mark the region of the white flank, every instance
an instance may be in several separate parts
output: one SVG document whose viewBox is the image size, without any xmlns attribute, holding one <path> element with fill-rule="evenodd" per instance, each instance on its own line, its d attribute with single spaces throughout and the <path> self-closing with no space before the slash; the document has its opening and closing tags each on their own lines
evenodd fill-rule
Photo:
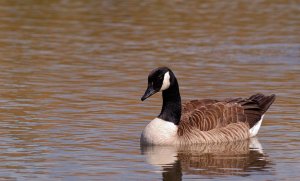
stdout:
<svg viewBox="0 0 300 181">
<path fill-rule="evenodd" d="M 260 128 L 264 115 L 262 115 L 260 120 L 249 130 L 250 136 L 251 137 L 252 137 L 256 136 Z"/>
<path fill-rule="evenodd" d="M 170 76 L 169 71 L 164 74 L 164 78 L 162 86 L 160 90 L 161 91 L 168 89 L 170 85 Z"/>
<path fill-rule="evenodd" d="M 142 133 L 140 141 L 141 141 L 141 144 L 152 145 L 171 145 L 175 144 L 177 137 L 177 132 L 178 128 L 174 123 L 163 120 L 159 118 L 156 118 L 150 122 L 145 128 Z"/>
</svg>

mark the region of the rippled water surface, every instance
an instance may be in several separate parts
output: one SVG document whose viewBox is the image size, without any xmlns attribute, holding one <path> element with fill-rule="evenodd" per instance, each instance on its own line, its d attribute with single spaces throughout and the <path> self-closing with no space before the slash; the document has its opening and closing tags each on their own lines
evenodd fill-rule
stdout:
<svg viewBox="0 0 300 181">
<path fill-rule="evenodd" d="M 59 0 L 47 1 L 30 0 L 24 1 L 5 0 L 0 2 L 0 162 L 0 180 L 186 180 L 201 179 L 224 180 L 299 180 L 300 176 L 300 33 L 300 3 L 296 1 L 182 1 L 178 0 L 156 1 L 78 1 Z M 195 145 L 187 147 L 152 147 L 140 148 L 139 141 L 140 134 L 146 124 L 160 112 L 161 104 L 161 95 L 155 95 L 145 102 L 141 102 L 140 98 L 146 89 L 148 71 L 159 66 L 170 66 L 178 77 L 183 100 L 207 98 L 246 97 L 257 92 L 268 94 L 275 93 L 278 97 L 266 115 L 261 129 L 256 139 L 223 145 Z"/>
</svg>

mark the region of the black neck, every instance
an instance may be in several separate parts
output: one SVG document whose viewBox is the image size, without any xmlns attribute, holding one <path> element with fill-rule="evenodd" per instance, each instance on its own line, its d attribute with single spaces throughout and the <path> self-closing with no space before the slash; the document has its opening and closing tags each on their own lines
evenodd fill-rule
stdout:
<svg viewBox="0 0 300 181">
<path fill-rule="evenodd" d="M 160 115 L 158 117 L 166 121 L 172 122 L 176 125 L 178 125 L 181 117 L 181 99 L 178 83 L 175 77 L 172 83 L 169 88 L 163 91 L 162 94 L 163 99 L 163 103 Z"/>
</svg>

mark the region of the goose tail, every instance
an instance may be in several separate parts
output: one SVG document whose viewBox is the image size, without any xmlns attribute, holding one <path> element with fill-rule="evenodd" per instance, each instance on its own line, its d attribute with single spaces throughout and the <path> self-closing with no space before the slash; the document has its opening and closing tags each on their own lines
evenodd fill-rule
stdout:
<svg viewBox="0 0 300 181">
<path fill-rule="evenodd" d="M 264 114 L 269 108 L 275 100 L 276 96 L 275 94 L 269 95 L 271 96 L 266 96 L 260 93 L 253 95 L 249 98 L 249 99 L 253 101 L 257 102 L 257 103 L 261 109 L 262 110 L 262 114 Z"/>
</svg>

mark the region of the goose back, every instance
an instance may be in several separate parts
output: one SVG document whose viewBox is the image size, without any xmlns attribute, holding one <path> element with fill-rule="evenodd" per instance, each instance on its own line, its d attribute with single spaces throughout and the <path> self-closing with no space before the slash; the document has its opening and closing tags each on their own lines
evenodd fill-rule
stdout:
<svg viewBox="0 0 300 181">
<path fill-rule="evenodd" d="M 275 99 L 275 95 L 267 96 L 260 94 L 256 94 L 247 99 L 238 98 L 232 99 L 226 99 L 222 101 L 206 99 L 200 100 L 194 100 L 183 104 L 182 115 L 178 128 L 178 136 L 186 140 L 185 142 L 219 142 L 240 140 L 249 138 L 249 129 L 251 128 L 260 121 L 262 116 L 273 102 Z"/>
</svg>

